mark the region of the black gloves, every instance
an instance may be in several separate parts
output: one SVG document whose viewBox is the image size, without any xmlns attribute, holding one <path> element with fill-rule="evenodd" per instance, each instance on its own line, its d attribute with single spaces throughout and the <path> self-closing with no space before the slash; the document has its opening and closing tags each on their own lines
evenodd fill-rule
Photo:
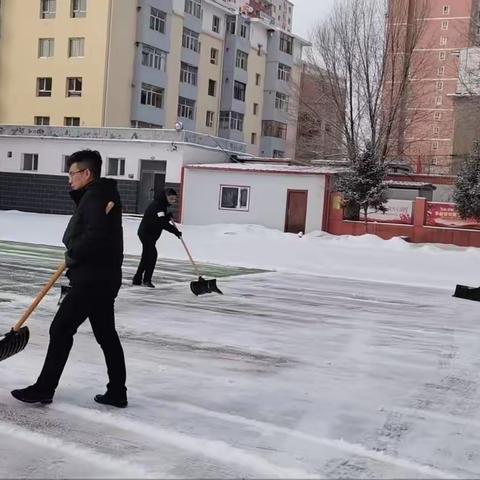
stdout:
<svg viewBox="0 0 480 480">
<path fill-rule="evenodd" d="M 176 237 L 180 239 L 182 236 L 182 232 L 181 232 L 177 230 L 177 232 L 175 232 L 175 235 L 178 236 Z"/>
</svg>

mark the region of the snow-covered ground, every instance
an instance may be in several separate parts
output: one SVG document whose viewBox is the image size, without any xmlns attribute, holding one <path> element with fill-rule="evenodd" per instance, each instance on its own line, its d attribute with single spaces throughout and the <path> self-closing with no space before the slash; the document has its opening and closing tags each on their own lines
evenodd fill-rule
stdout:
<svg viewBox="0 0 480 480">
<path fill-rule="evenodd" d="M 94 404 L 92 396 L 103 391 L 106 380 L 102 356 L 87 323 L 81 327 L 54 402 L 48 406 L 28 406 L 13 400 L 8 391 L 32 383 L 41 368 L 48 340 L 48 326 L 56 309 L 57 290 L 47 297 L 30 321 L 31 341 L 25 350 L 0 364 L 0 478 L 102 477 L 229 478 L 235 477 L 292 478 L 471 478 L 480 476 L 480 339 L 479 304 L 451 298 L 455 283 L 478 284 L 479 250 L 453 247 L 411 245 L 397 239 L 386 242 L 374 237 L 334 237 L 318 231 L 302 238 L 253 226 L 220 225 L 205 227 L 183 226 L 184 237 L 198 260 L 208 276 L 216 276 L 225 295 L 192 296 L 187 286 L 192 275 L 180 242 L 166 233 L 159 242 L 160 258 L 155 278 L 158 288 L 153 291 L 127 285 L 138 259 L 130 256 L 125 260 L 125 284 L 117 303 L 117 324 L 126 351 L 130 406 L 121 411 Z M 0 295 L 0 327 L 7 331 L 63 256 L 59 241 L 68 217 L 0 212 Z M 137 255 L 140 248 L 135 236 L 138 219 L 126 217 L 124 222 L 127 253 Z"/>
</svg>

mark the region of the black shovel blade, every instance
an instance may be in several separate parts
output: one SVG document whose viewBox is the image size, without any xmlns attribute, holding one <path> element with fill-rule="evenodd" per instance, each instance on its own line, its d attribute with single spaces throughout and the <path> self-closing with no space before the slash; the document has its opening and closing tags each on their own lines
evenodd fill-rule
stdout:
<svg viewBox="0 0 480 480">
<path fill-rule="evenodd" d="M 20 330 L 16 332 L 12 330 L 3 336 L 0 340 L 0 361 L 4 360 L 18 353 L 23 350 L 26 346 L 29 340 L 29 331 L 28 327 L 24 326 Z"/>
<path fill-rule="evenodd" d="M 215 292 L 223 295 L 223 292 L 218 288 L 216 283 L 216 279 L 205 280 L 203 277 L 199 277 L 198 281 L 191 281 L 190 286 L 191 290 L 196 296 Z"/>
<path fill-rule="evenodd" d="M 480 301 L 480 287 L 474 287 L 463 285 L 456 285 L 456 288 L 454 293 L 453 296 L 459 298 L 471 300 L 476 301 Z"/>
</svg>

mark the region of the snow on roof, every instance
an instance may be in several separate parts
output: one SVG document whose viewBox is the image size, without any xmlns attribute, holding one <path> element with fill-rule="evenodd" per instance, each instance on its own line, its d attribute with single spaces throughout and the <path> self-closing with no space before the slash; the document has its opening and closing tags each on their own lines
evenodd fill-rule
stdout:
<svg viewBox="0 0 480 480">
<path fill-rule="evenodd" d="M 242 163 L 220 163 L 216 164 L 199 164 L 187 165 L 184 167 L 188 169 L 205 170 L 232 171 L 266 173 L 289 174 L 322 175 L 341 173 L 344 169 L 339 168 L 291 165 L 273 164 L 254 164 L 250 163 L 246 164 Z"/>
<path fill-rule="evenodd" d="M 434 188 L 432 184 L 430 183 L 411 181 L 404 181 L 388 180 L 385 182 L 389 187 L 396 188 L 394 187 L 405 188 Z"/>
</svg>

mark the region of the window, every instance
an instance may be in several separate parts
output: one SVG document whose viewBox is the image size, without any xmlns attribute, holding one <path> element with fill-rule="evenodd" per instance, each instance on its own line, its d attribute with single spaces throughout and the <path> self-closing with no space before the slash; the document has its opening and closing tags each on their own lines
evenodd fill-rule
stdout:
<svg viewBox="0 0 480 480">
<path fill-rule="evenodd" d="M 248 54 L 240 50 L 237 50 L 236 55 L 236 67 L 245 70 L 247 70 L 248 60 Z"/>
<path fill-rule="evenodd" d="M 443 13 L 444 15 L 448 15 L 450 11 L 450 7 L 448 5 L 444 5 L 443 8 Z"/>
<path fill-rule="evenodd" d="M 150 23 L 149 27 L 153 30 L 163 34 L 165 33 L 166 21 L 166 13 L 154 7 L 150 7 Z"/>
<path fill-rule="evenodd" d="M 244 115 L 240 113 L 231 111 L 221 111 L 220 114 L 220 124 L 219 129 L 230 129 L 239 131 L 243 131 Z"/>
<path fill-rule="evenodd" d="M 257 73 L 256 76 L 256 78 L 255 82 L 256 86 L 260 86 L 261 80 L 261 75 Z"/>
<path fill-rule="evenodd" d="M 441 38 L 440 36 L 440 44 L 441 46 L 445 46 L 447 45 L 447 41 L 448 41 L 447 37 L 442 36 Z"/>
<path fill-rule="evenodd" d="M 74 18 L 86 17 L 87 9 L 87 0 L 71 0 L 71 17 Z"/>
<path fill-rule="evenodd" d="M 441 29 L 444 30 L 448 30 L 448 26 L 449 24 L 448 20 L 445 20 L 441 22 Z"/>
<path fill-rule="evenodd" d="M 178 109 L 177 113 L 178 117 L 189 119 L 193 121 L 194 117 L 195 101 L 187 98 L 181 97 L 179 97 L 178 105 Z"/>
<path fill-rule="evenodd" d="M 291 71 L 291 67 L 288 66 L 281 63 L 279 63 L 278 68 L 278 73 L 277 75 L 279 80 L 286 81 L 284 82 L 289 82 L 290 80 Z"/>
<path fill-rule="evenodd" d="M 185 12 L 194 16 L 200 19 L 202 15 L 201 6 L 200 0 L 185 0 Z"/>
<path fill-rule="evenodd" d="M 234 98 L 237 100 L 244 102 L 245 100 L 246 88 L 246 84 L 235 80 L 234 85 Z"/>
<path fill-rule="evenodd" d="M 227 20 L 227 32 L 231 34 L 231 35 L 235 35 L 236 29 L 236 17 L 229 17 Z"/>
<path fill-rule="evenodd" d="M 285 152 L 280 150 L 275 150 L 274 148 L 272 155 L 273 158 L 284 158 L 285 154 Z"/>
<path fill-rule="evenodd" d="M 109 157 L 108 159 L 107 176 L 124 176 L 125 174 L 125 158 L 115 158 Z"/>
<path fill-rule="evenodd" d="M 438 81 L 436 85 L 438 91 L 439 89 L 440 91 L 443 90 L 444 84 L 444 82 L 442 81 Z"/>
<path fill-rule="evenodd" d="M 276 91 L 275 108 L 276 108 L 285 112 L 288 112 L 289 97 L 283 93 L 277 92 Z"/>
<path fill-rule="evenodd" d="M 37 78 L 37 96 L 42 97 L 50 97 L 52 94 L 52 78 L 50 77 L 39 77 L 41 78 Z"/>
<path fill-rule="evenodd" d="M 38 171 L 38 154 L 30 153 L 24 153 L 22 156 L 22 170 L 27 171 Z"/>
<path fill-rule="evenodd" d="M 434 126 L 433 129 L 433 135 L 438 136 L 439 134 L 439 128 L 438 126 Z"/>
<path fill-rule="evenodd" d="M 251 144 L 254 145 L 257 143 L 257 134 L 253 132 L 251 134 Z"/>
<path fill-rule="evenodd" d="M 240 35 L 242 38 L 246 38 L 247 36 L 247 25 L 244 23 L 243 22 L 240 26 Z"/>
<path fill-rule="evenodd" d="M 441 118 L 441 112 L 434 112 L 434 120 L 440 120 Z"/>
<path fill-rule="evenodd" d="M 446 53 L 444 52 L 439 52 L 439 59 L 440 61 L 444 61 L 446 57 Z"/>
<path fill-rule="evenodd" d="M 55 18 L 56 14 L 56 0 L 41 0 L 40 3 L 40 18 L 44 19 Z"/>
<path fill-rule="evenodd" d="M 158 108 L 163 108 L 164 90 L 163 88 L 158 87 L 146 83 L 142 83 L 141 90 L 141 98 L 140 103 L 144 105 L 151 106 Z"/>
<path fill-rule="evenodd" d="M 198 33 L 188 29 L 184 27 L 183 29 L 182 44 L 183 47 L 194 51 L 198 53 L 200 50 L 199 34 Z"/>
<path fill-rule="evenodd" d="M 180 77 L 180 82 L 189 84 L 195 86 L 197 85 L 198 73 L 198 68 L 194 66 L 192 66 L 184 62 L 181 62 Z"/>
<path fill-rule="evenodd" d="M 35 116 L 34 119 L 34 124 L 37 125 L 42 126 L 46 126 L 50 125 L 50 117 L 46 116 Z"/>
<path fill-rule="evenodd" d="M 64 120 L 64 125 L 67 126 L 80 126 L 80 118 L 78 117 L 65 117 Z"/>
<path fill-rule="evenodd" d="M 206 114 L 206 126 L 210 128 L 214 127 L 214 112 L 212 111 L 207 111 Z"/>
<path fill-rule="evenodd" d="M 277 121 L 267 120 L 262 121 L 262 135 L 268 137 L 280 138 L 285 140 L 287 133 L 287 125 L 283 123 Z"/>
<path fill-rule="evenodd" d="M 216 81 L 211 79 L 209 79 L 208 88 L 208 95 L 214 97 L 216 94 Z"/>
<path fill-rule="evenodd" d="M 279 44 L 280 51 L 291 55 L 293 51 L 293 38 L 290 36 L 284 33 L 280 33 L 280 46 Z"/>
<path fill-rule="evenodd" d="M 220 209 L 237 210 L 248 211 L 249 203 L 250 187 L 236 186 L 230 186 L 220 185 Z"/>
<path fill-rule="evenodd" d="M 438 66 L 438 75 L 444 75 L 445 71 L 445 67 L 444 66 L 440 66 L 439 68 Z"/>
<path fill-rule="evenodd" d="M 67 97 L 78 97 L 82 96 L 82 78 L 80 77 L 70 77 L 72 78 L 67 78 Z"/>
<path fill-rule="evenodd" d="M 439 144 L 438 141 L 435 141 L 433 142 L 432 143 L 432 150 L 437 151 L 435 150 L 439 150 L 438 149 Z"/>
<path fill-rule="evenodd" d="M 259 104 L 257 103 L 253 103 L 253 115 L 258 115 Z"/>
<path fill-rule="evenodd" d="M 437 96 L 435 99 L 435 105 L 439 106 L 442 105 L 443 101 L 442 96 Z"/>
<path fill-rule="evenodd" d="M 213 14 L 212 23 L 212 31 L 216 33 L 220 33 L 220 19 L 218 16 L 214 15 Z"/>
<path fill-rule="evenodd" d="M 219 53 L 218 49 L 214 48 L 211 48 L 210 53 L 210 62 L 211 64 L 216 65 L 218 64 L 218 53 Z"/>
<path fill-rule="evenodd" d="M 84 49 L 85 39 L 83 38 L 70 38 L 69 41 L 69 47 L 68 56 L 71 57 L 84 57 Z"/>
<path fill-rule="evenodd" d="M 41 38 L 39 39 L 38 48 L 38 57 L 41 58 L 45 58 L 52 57 L 54 54 L 54 39 L 52 38 Z"/>
<path fill-rule="evenodd" d="M 63 155 L 62 156 L 62 173 L 68 173 L 69 171 L 69 169 L 68 160 L 70 156 L 65 154 Z"/>
<path fill-rule="evenodd" d="M 159 70 L 165 72 L 167 63 L 167 52 L 146 44 L 142 44 L 142 65 Z"/>
</svg>

